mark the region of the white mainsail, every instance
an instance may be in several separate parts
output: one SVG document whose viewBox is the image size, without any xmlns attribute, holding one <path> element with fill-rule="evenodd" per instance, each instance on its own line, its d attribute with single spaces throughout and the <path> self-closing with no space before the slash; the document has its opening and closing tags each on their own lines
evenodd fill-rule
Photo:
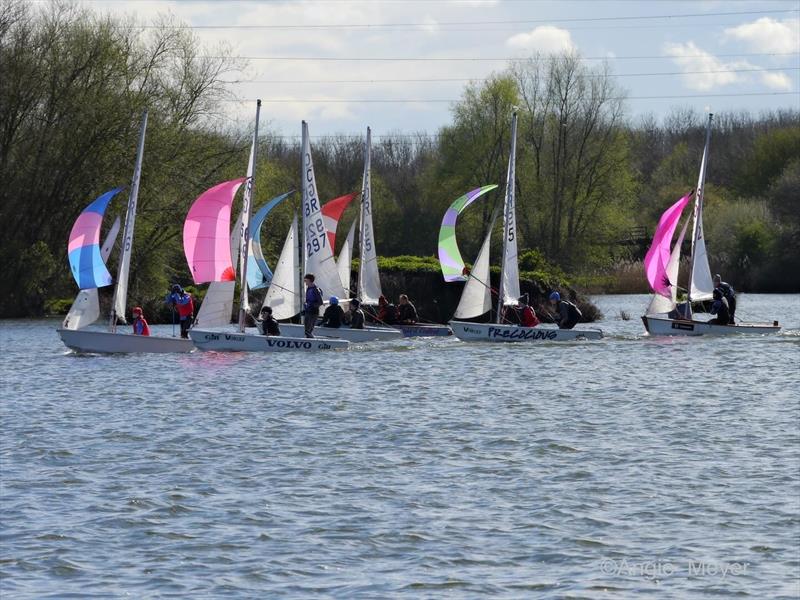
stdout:
<svg viewBox="0 0 800 600">
<path fill-rule="evenodd" d="M 378 268 L 372 217 L 371 178 L 370 174 L 371 162 L 371 131 L 368 126 L 365 147 L 365 159 L 361 200 L 360 221 L 361 225 L 360 236 L 360 259 L 358 281 L 358 294 L 362 303 L 368 305 L 376 305 L 382 293 Z"/>
<path fill-rule="evenodd" d="M 148 111 L 144 110 L 142 119 L 137 151 L 137 155 L 128 202 L 122 245 L 122 249 L 110 320 L 110 326 L 113 332 L 116 327 L 117 321 L 127 322 L 125 318 L 127 299 L 128 282 L 138 196 L 143 156 L 144 145 L 148 116 Z"/>
<path fill-rule="evenodd" d="M 71 307 L 62 324 L 64 329 L 77 330 L 85 327 L 95 322 L 100 316 L 99 296 L 97 288 L 82 289 L 76 297 Z M 117 217 L 107 235 L 104 243 L 100 250 L 103 261 L 106 262 L 116 241 L 121 225 L 120 218 Z"/>
<path fill-rule="evenodd" d="M 706 137 L 695 200 L 692 244 L 691 267 L 690 286 L 689 297 L 691 301 L 699 301 L 713 298 L 713 285 L 704 238 L 703 221 L 704 186 L 705 182 L 713 114 L 709 114 L 706 133 Z"/>
<path fill-rule="evenodd" d="M 245 315 L 249 310 L 249 304 L 247 280 L 247 268 L 249 248 L 249 227 L 251 202 L 254 186 L 254 178 L 257 150 L 259 121 L 261 102 L 258 99 L 252 146 L 248 163 L 246 187 L 243 196 L 242 208 L 240 216 L 239 243 L 239 269 L 240 291 L 239 330 L 244 333 L 245 325 Z"/>
<path fill-rule="evenodd" d="M 666 274 L 671 284 L 670 287 L 671 296 L 668 298 L 660 294 L 655 293 L 645 314 L 654 314 L 667 313 L 675 309 L 677 305 L 678 279 L 681 249 L 688 226 L 689 220 L 687 219 L 671 252 L 669 261 L 666 267 Z"/>
<path fill-rule="evenodd" d="M 349 290 L 350 286 L 351 271 L 352 253 L 353 248 L 356 222 L 354 221 L 351 226 L 346 239 L 340 251 L 337 261 L 337 267 L 342 284 L 345 290 Z"/>
<path fill-rule="evenodd" d="M 518 263 L 517 234 L 515 216 L 515 165 L 517 122 L 517 115 L 515 111 L 512 116 L 511 137 L 511 146 L 508 167 L 503 219 L 503 256 L 501 266 L 500 291 L 499 297 L 502 305 L 516 305 L 520 294 Z M 498 323 L 501 318 L 502 310 L 498 310 Z"/>
<path fill-rule="evenodd" d="M 342 285 L 333 255 L 333 251 L 328 242 L 327 230 L 324 223 L 314 174 L 307 123 L 302 121 L 302 185 L 303 234 L 305 242 L 303 248 L 304 263 L 306 272 L 315 274 L 315 284 L 321 289 L 324 296 L 337 296 L 341 298 L 349 297 Z"/>
<path fill-rule="evenodd" d="M 273 317 L 277 319 L 288 319 L 293 317 L 301 311 L 301 298 L 298 278 L 299 266 L 299 242 L 298 219 L 295 215 L 283 247 L 264 301 L 264 305 L 273 308 Z"/>
<path fill-rule="evenodd" d="M 461 298 L 455 312 L 455 318 L 461 319 L 474 318 L 491 311 L 490 276 L 490 248 L 492 227 L 490 227 L 463 290 Z"/>
</svg>

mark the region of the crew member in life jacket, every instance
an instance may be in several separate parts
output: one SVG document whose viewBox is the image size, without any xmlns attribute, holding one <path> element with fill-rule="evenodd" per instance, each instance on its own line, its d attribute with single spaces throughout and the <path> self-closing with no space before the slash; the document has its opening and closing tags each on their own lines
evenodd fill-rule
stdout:
<svg viewBox="0 0 800 600">
<path fill-rule="evenodd" d="M 540 324 L 540 320 L 537 317 L 534 310 L 528 303 L 526 296 L 522 296 L 518 300 L 517 310 L 520 317 L 520 325 L 524 327 L 535 327 Z"/>
<path fill-rule="evenodd" d="M 415 307 L 409 300 L 407 294 L 401 294 L 399 297 L 399 304 L 397 309 L 398 313 L 398 322 L 402 324 L 415 324 L 418 320 L 418 315 Z"/>
<path fill-rule="evenodd" d="M 736 307 L 736 302 L 735 291 L 731 285 L 721 280 L 720 274 L 716 274 L 714 278 L 714 287 L 720 290 L 728 305 L 730 316 L 730 324 L 735 324 L 734 318 Z"/>
<path fill-rule="evenodd" d="M 378 302 L 378 313 L 376 319 L 378 322 L 389 325 L 393 324 L 397 322 L 397 309 L 394 304 L 388 302 L 387 298 L 383 295 L 380 295 Z"/>
<path fill-rule="evenodd" d="M 339 303 L 339 299 L 335 296 L 331 296 L 329 299 L 329 305 L 325 310 L 323 314 L 322 321 L 320 327 L 340 328 L 344 319 L 344 312 Z"/>
<path fill-rule="evenodd" d="M 349 305 L 349 310 L 345 320 L 350 324 L 350 329 L 364 329 L 365 314 L 360 307 L 360 301 L 357 299 L 351 299 Z"/>
<path fill-rule="evenodd" d="M 306 338 L 313 338 L 313 331 L 319 314 L 319 310 L 323 303 L 322 291 L 315 283 L 315 275 L 311 273 L 307 273 L 304 277 L 304 282 L 306 286 L 306 293 L 303 311 L 304 330 Z"/>
<path fill-rule="evenodd" d="M 709 313 L 717 316 L 707 323 L 715 325 L 728 325 L 732 322 L 728 302 L 720 288 L 715 288 L 713 291 L 713 302 Z"/>
<path fill-rule="evenodd" d="M 173 309 L 177 311 L 180 322 L 180 332 L 181 338 L 187 339 L 189 330 L 194 320 L 194 303 L 191 295 L 183 290 L 180 285 L 176 284 L 172 286 L 172 292 L 167 295 L 165 303 L 172 305 Z"/>
<path fill-rule="evenodd" d="M 280 336 L 280 330 L 278 321 L 272 316 L 273 310 L 268 306 L 264 306 L 261 311 L 261 318 L 259 321 L 259 327 L 263 335 L 268 336 Z"/>
<path fill-rule="evenodd" d="M 562 299 L 559 292 L 554 291 L 550 294 L 549 299 L 550 303 L 558 311 L 554 319 L 560 329 L 572 329 L 579 321 L 582 316 L 581 312 L 575 304 L 569 301 Z"/>
<path fill-rule="evenodd" d="M 133 308 L 133 320 L 132 324 L 133 330 L 133 334 L 135 335 L 150 336 L 150 329 L 146 320 L 143 316 L 142 308 L 137 306 Z"/>
</svg>

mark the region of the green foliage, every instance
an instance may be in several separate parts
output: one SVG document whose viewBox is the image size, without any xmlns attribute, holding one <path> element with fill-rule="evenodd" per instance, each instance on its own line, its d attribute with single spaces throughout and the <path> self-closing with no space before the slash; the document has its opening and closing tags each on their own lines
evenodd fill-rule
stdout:
<svg viewBox="0 0 800 600">
<path fill-rule="evenodd" d="M 744 163 L 738 183 L 739 190 L 750 195 L 756 195 L 765 189 L 782 174 L 789 164 L 800 160 L 800 126 L 777 129 L 763 133 L 754 142 L 749 160 Z"/>
</svg>

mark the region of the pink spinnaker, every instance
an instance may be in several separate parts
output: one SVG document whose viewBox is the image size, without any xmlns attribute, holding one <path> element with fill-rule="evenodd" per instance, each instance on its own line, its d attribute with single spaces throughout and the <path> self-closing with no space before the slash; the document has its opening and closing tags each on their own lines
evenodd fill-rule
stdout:
<svg viewBox="0 0 800 600">
<path fill-rule="evenodd" d="M 246 178 L 240 178 L 221 183 L 211 188 L 199 196 L 192 205 L 185 220 L 183 233 L 184 251 L 195 283 L 230 281 L 236 280 L 232 263 L 230 241 L 230 224 L 231 208 L 235 194 Z"/>
<path fill-rule="evenodd" d="M 662 214 L 655 232 L 652 243 L 644 259 L 644 265 L 647 279 L 654 292 L 667 297 L 671 297 L 670 286 L 676 283 L 670 281 L 667 272 L 667 266 L 670 259 L 672 238 L 683 211 L 692 196 L 691 192 L 679 200 Z"/>
</svg>

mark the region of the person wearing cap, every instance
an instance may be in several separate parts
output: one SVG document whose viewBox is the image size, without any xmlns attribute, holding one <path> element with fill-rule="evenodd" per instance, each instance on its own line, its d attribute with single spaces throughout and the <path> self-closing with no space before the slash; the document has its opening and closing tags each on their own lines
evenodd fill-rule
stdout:
<svg viewBox="0 0 800 600">
<path fill-rule="evenodd" d="M 518 309 L 520 316 L 520 325 L 524 327 L 535 327 L 540 324 L 540 320 L 537 317 L 534 310 L 528 303 L 526 296 L 521 296 L 518 300 Z"/>
<path fill-rule="evenodd" d="M 550 294 L 549 299 L 551 305 L 558 310 L 557 314 L 554 316 L 554 320 L 560 329 L 572 329 L 579 321 L 582 316 L 581 312 L 575 304 L 567 300 L 562 299 L 559 292 L 555 291 Z"/>
<path fill-rule="evenodd" d="M 418 315 L 415 307 L 409 300 L 407 294 L 401 294 L 399 297 L 399 304 L 397 308 L 398 314 L 398 321 L 402 324 L 415 324 L 418 320 Z"/>
<path fill-rule="evenodd" d="M 180 321 L 180 332 L 181 338 L 188 339 L 188 331 L 192 324 L 194 316 L 194 306 L 192 296 L 183 290 L 180 285 L 176 284 L 171 287 L 171 293 L 167 295 L 165 303 L 172 305 L 173 310 L 177 310 Z"/>
<path fill-rule="evenodd" d="M 307 273 L 304 277 L 304 282 L 306 286 L 306 290 L 305 301 L 303 309 L 304 332 L 306 338 L 313 338 L 313 330 L 316 324 L 316 321 L 319 315 L 319 309 L 323 304 L 322 290 L 315 284 L 315 275 L 312 273 Z"/>
<path fill-rule="evenodd" d="M 264 306 L 261 311 L 261 318 L 259 321 L 259 327 L 263 335 L 270 336 L 279 336 L 281 335 L 278 321 L 273 316 L 271 307 L 267 306 Z"/>
<path fill-rule="evenodd" d="M 339 299 L 335 296 L 331 296 L 329 299 L 329 306 L 325 309 L 320 326 L 323 327 L 336 328 L 340 328 L 345 317 L 344 312 L 339 303 Z"/>
<path fill-rule="evenodd" d="M 347 317 L 347 320 L 350 324 L 350 329 L 364 329 L 364 325 L 365 317 L 364 313 L 360 308 L 360 301 L 357 299 L 351 299 L 349 305 L 349 309 Z"/>
<path fill-rule="evenodd" d="M 735 291 L 731 285 L 722 281 L 720 273 L 714 276 L 714 285 L 715 289 L 719 289 L 722 295 L 727 302 L 729 311 L 729 324 L 735 324 L 734 318 L 736 307 L 736 302 Z"/>
<path fill-rule="evenodd" d="M 149 326 L 146 320 L 143 316 L 142 308 L 137 306 L 133 308 L 133 320 L 132 324 L 133 330 L 133 334 L 135 335 L 150 336 L 150 331 Z"/>
</svg>

